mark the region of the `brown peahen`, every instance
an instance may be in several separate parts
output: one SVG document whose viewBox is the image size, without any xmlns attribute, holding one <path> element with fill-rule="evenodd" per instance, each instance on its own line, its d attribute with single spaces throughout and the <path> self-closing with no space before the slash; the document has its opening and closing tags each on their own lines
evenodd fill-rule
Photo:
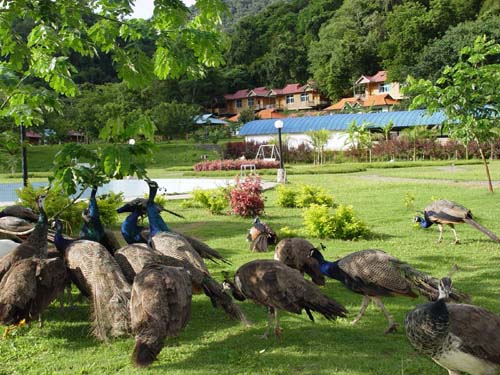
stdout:
<svg viewBox="0 0 500 375">
<path fill-rule="evenodd" d="M 154 264 L 159 264 L 167 266 L 176 267 L 184 269 L 188 274 L 192 283 L 194 291 L 201 291 L 209 297 L 214 307 L 221 306 L 232 318 L 241 320 L 246 326 L 251 325 L 241 311 L 233 302 L 231 297 L 224 293 L 219 283 L 211 277 L 209 273 L 201 271 L 186 260 L 179 259 L 165 255 L 151 248 L 145 244 L 133 244 L 120 248 L 115 254 L 115 258 L 128 281 L 132 283 L 136 275 L 144 269 L 147 265 Z"/>
<path fill-rule="evenodd" d="M 274 316 L 274 333 L 276 337 L 281 338 L 281 330 L 279 326 L 278 310 L 283 310 L 300 315 L 304 309 L 310 320 L 315 321 L 311 311 L 319 312 L 328 320 L 346 316 L 347 310 L 339 303 L 321 292 L 318 287 L 303 278 L 299 271 L 291 268 L 278 261 L 272 260 L 254 260 L 239 267 L 234 276 L 234 281 L 227 278 L 223 283 L 224 288 L 232 291 L 233 297 L 241 301 L 249 299 L 268 308 L 268 325 L 263 337 L 267 339 Z"/>
<path fill-rule="evenodd" d="M 130 321 L 129 304 L 131 289 L 119 265 L 104 246 L 97 242 L 85 240 L 69 241 L 67 247 L 58 249 L 63 253 L 72 279 L 83 294 L 90 297 L 93 313 L 93 333 L 98 340 L 105 341 L 109 336 L 116 337 L 128 334 L 130 330 Z"/>
<path fill-rule="evenodd" d="M 320 251 L 313 249 L 310 255 L 319 261 L 321 271 L 324 275 L 339 281 L 350 290 L 364 296 L 360 311 L 352 323 L 355 324 L 361 319 L 371 300 L 380 308 L 389 323 L 385 333 L 396 332 L 397 324 L 388 312 L 379 297 L 402 296 L 415 298 L 420 294 L 431 300 L 437 299 L 438 293 L 439 280 L 428 275 L 412 267 L 408 264 L 380 250 L 364 250 L 352 253 L 334 262 L 326 261 Z M 465 301 L 469 299 L 467 295 L 454 289 L 450 297 L 455 301 Z"/>
<path fill-rule="evenodd" d="M 132 331 L 135 335 L 135 345 L 132 356 L 134 365 L 138 367 L 147 367 L 155 360 L 162 349 L 166 338 L 178 336 L 189 320 L 191 310 L 192 288 L 189 275 L 181 269 L 157 264 L 149 264 L 140 272 L 136 275 L 132 289 L 130 307 Z"/>
<path fill-rule="evenodd" d="M 407 314 L 405 321 L 406 334 L 410 342 L 418 352 L 431 358 L 442 367 L 448 370 L 449 375 L 458 375 L 463 372 L 473 375 L 492 375 L 500 373 L 500 316 L 480 307 L 466 304 L 451 304 L 445 303 L 452 292 L 452 283 L 450 278 L 442 278 L 439 285 L 439 295 L 437 301 L 418 306 Z"/>
<path fill-rule="evenodd" d="M 250 250 L 258 252 L 265 252 L 270 244 L 275 245 L 278 239 L 276 233 L 272 230 L 268 224 L 261 222 L 257 216 L 254 220 L 253 225 L 250 229 L 246 240 L 250 242 Z"/>
<path fill-rule="evenodd" d="M 36 197 L 36 202 L 39 212 L 37 223 L 25 242 L 21 243 L 9 253 L 0 259 L 0 281 L 10 268 L 19 260 L 34 257 L 42 259 L 47 258 L 48 244 L 47 240 L 48 228 L 48 223 L 47 216 L 44 209 L 44 205 L 45 195 L 40 195 Z"/>
<path fill-rule="evenodd" d="M 4 276 L 0 284 L 0 323 L 7 325 L 19 324 L 23 319 L 27 322 L 38 317 L 41 323 L 40 315 L 50 304 L 57 296 L 63 292 L 66 281 L 66 269 L 62 258 L 43 259 L 31 257 L 16 262 Z"/>
<path fill-rule="evenodd" d="M 439 231 L 439 236 L 437 242 L 441 242 L 443 233 L 443 225 L 445 224 L 451 227 L 455 240 L 455 244 L 460 243 L 455 228 L 455 224 L 467 223 L 468 224 L 490 237 L 494 242 L 500 242 L 500 239 L 492 232 L 475 221 L 470 210 L 454 202 L 447 200 L 437 200 L 428 205 L 423 212 L 424 217 L 418 216 L 415 217 L 414 221 L 419 223 L 422 228 L 428 228 L 434 224 L 437 224 Z"/>
<path fill-rule="evenodd" d="M 274 255 L 274 259 L 279 261 L 293 268 L 298 270 L 303 274 L 305 273 L 309 275 L 314 283 L 321 286 L 325 285 L 325 279 L 321 272 L 318 261 L 310 256 L 310 251 L 315 248 L 310 242 L 302 238 L 287 238 L 280 241 L 276 246 Z"/>
</svg>

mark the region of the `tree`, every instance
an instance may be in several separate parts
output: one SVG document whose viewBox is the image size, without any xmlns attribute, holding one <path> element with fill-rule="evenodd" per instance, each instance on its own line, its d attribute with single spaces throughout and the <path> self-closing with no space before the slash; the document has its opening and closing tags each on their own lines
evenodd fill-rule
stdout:
<svg viewBox="0 0 500 375">
<path fill-rule="evenodd" d="M 21 145 L 19 142 L 19 137 L 15 132 L 10 131 L 0 133 L 0 151 L 4 151 L 5 155 L 2 155 L 2 160 L 1 164 L 10 170 L 12 174 L 16 172 L 16 169 L 19 164 L 20 158 L 19 151 L 20 153 Z"/>
<path fill-rule="evenodd" d="M 314 164 L 324 164 L 324 149 L 331 135 L 331 132 L 325 129 L 321 129 L 314 131 L 313 130 L 305 132 L 311 139 L 311 143 L 316 153 L 314 160 Z"/>
<path fill-rule="evenodd" d="M 356 151 L 361 151 L 366 149 L 369 155 L 369 160 L 371 163 L 371 151 L 373 143 L 372 135 L 368 128 L 369 123 L 363 121 L 359 126 L 354 119 L 349 125 L 347 129 L 347 134 L 348 136 L 344 144 L 346 145 L 350 145 L 351 148 Z"/>
<path fill-rule="evenodd" d="M 449 132 L 450 136 L 465 143 L 471 139 L 477 142 L 487 178 L 489 191 L 493 192 L 492 184 L 487 161 L 481 143 L 488 142 L 495 130 L 500 126 L 498 121 L 500 101 L 500 92 L 498 88 L 500 84 L 500 45 L 484 36 L 476 38 L 473 45 L 462 49 L 459 60 L 454 66 L 447 66 L 435 84 L 428 80 L 419 80 L 409 77 L 409 93 L 417 93 L 412 103 L 411 108 L 426 106 L 427 112 L 432 113 L 443 110 L 447 118 L 442 125 Z"/>
<path fill-rule="evenodd" d="M 186 76 L 195 77 L 203 74 L 205 67 L 219 66 L 223 61 L 222 55 L 223 39 L 217 27 L 226 8 L 221 0 L 196 0 L 196 16 L 180 1 L 156 2 L 153 16 L 149 21 L 130 19 L 133 2 L 126 0 L 99 0 L 86 2 L 69 0 L 47 1 L 10 2 L 0 11 L 0 51 L 3 57 L 0 63 L 0 116 L 12 118 L 16 124 L 28 126 L 43 121 L 43 112 L 59 110 L 57 95 L 74 96 L 80 92 L 73 78 L 77 70 L 68 57 L 76 54 L 85 57 L 94 57 L 104 53 L 112 59 L 118 78 L 131 87 L 144 87 L 155 77 L 162 79 Z M 113 142 L 108 146 L 103 146 L 94 154 L 90 154 L 82 149 L 70 146 L 62 150 L 57 159 L 55 178 L 62 183 L 67 192 L 75 192 L 77 181 L 84 187 L 90 183 L 100 183 L 109 178 L 135 174 L 139 177 L 145 177 L 144 158 L 151 153 L 153 124 L 146 115 L 137 113 L 126 121 L 120 116 L 100 125 L 100 140 Z M 93 168 L 84 170 L 72 161 L 80 156 L 94 162 Z M 33 22 L 23 28 L 28 37 L 23 37 L 17 29 L 11 27 L 16 21 L 28 19 Z M 154 41 L 151 55 L 144 51 L 144 42 Z M 131 138 L 138 140 L 133 145 L 126 142 Z"/>
</svg>

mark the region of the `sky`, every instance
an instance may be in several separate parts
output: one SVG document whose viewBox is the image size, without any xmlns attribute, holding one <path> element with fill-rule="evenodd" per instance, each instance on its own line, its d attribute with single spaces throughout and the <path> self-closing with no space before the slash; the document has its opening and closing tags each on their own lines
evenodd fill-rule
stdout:
<svg viewBox="0 0 500 375">
<path fill-rule="evenodd" d="M 135 3 L 133 17 L 136 18 L 142 18 L 147 19 L 151 17 L 152 16 L 154 0 L 135 0 Z M 195 2 L 195 0 L 183 0 L 183 2 L 188 6 L 192 6 Z"/>
</svg>

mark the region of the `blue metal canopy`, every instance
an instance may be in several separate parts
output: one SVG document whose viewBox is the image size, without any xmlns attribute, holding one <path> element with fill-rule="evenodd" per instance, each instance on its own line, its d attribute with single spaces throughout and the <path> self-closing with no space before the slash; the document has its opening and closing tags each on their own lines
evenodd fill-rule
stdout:
<svg viewBox="0 0 500 375">
<path fill-rule="evenodd" d="M 412 111 L 401 111 L 369 113 L 343 114 L 336 114 L 317 116 L 286 118 L 279 119 L 284 122 L 282 133 L 304 133 L 311 130 L 319 130 L 324 129 L 332 131 L 346 131 L 348 127 L 353 121 L 358 125 L 365 123 L 371 128 L 383 127 L 392 121 L 394 128 L 403 128 L 415 126 L 433 126 L 442 124 L 446 118 L 443 112 L 437 112 L 431 115 L 427 114 L 425 110 L 414 110 Z M 239 132 L 239 135 L 255 135 L 274 134 L 278 131 L 274 126 L 274 122 L 278 119 L 269 119 L 265 120 L 257 120 L 251 121 L 243 125 Z"/>
</svg>

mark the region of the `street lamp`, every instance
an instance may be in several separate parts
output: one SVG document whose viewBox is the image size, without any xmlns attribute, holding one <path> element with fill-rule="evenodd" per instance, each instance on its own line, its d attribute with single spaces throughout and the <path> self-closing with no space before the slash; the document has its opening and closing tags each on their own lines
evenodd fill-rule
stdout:
<svg viewBox="0 0 500 375">
<path fill-rule="evenodd" d="M 284 126 L 284 122 L 282 120 L 278 120 L 274 122 L 274 127 L 278 130 L 279 152 L 280 164 L 280 168 L 278 169 L 277 176 L 277 182 L 280 183 L 286 183 L 286 172 L 284 168 L 283 158 L 282 147 L 282 143 L 281 130 Z"/>
</svg>

